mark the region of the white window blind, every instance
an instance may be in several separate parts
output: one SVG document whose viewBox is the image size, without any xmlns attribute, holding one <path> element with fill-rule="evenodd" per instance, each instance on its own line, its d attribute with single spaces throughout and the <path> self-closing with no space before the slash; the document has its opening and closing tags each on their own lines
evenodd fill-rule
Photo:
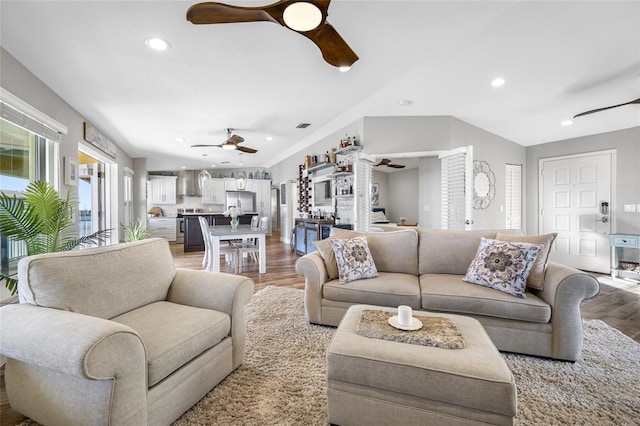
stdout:
<svg viewBox="0 0 640 426">
<path fill-rule="evenodd" d="M 440 157 L 441 165 L 442 223 L 442 229 L 461 230 L 465 230 L 467 218 L 467 181 L 466 179 L 468 166 L 467 161 L 467 152 L 459 151 L 449 155 Z"/>
<path fill-rule="evenodd" d="M 505 167 L 505 177 L 506 199 L 505 203 L 506 211 L 506 229 L 522 229 L 522 165 L 506 164 Z"/>
<path fill-rule="evenodd" d="M 371 206 L 371 192 L 372 170 L 372 164 L 370 161 L 360 158 L 355 161 L 354 176 L 354 210 L 355 215 L 354 222 L 354 229 L 358 231 L 370 231 Z"/>
<path fill-rule="evenodd" d="M 125 167 L 124 172 L 124 185 L 123 189 L 124 207 L 124 226 L 131 226 L 133 223 L 133 178 L 134 171 L 130 169 Z"/>
<path fill-rule="evenodd" d="M 58 142 L 60 139 L 60 134 L 67 134 L 67 127 L 31 106 L 6 90 L 0 87 L 0 116 L 6 120 L 11 122 L 20 127 L 52 141 Z"/>
</svg>

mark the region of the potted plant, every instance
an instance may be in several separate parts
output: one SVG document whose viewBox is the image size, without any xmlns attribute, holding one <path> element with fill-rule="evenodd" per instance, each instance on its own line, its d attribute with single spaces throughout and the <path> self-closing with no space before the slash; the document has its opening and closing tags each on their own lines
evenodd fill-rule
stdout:
<svg viewBox="0 0 640 426">
<path fill-rule="evenodd" d="M 125 233 L 125 241 L 129 242 L 142 240 L 148 237 L 149 234 L 146 228 L 146 223 L 138 218 L 134 224 L 127 226 L 121 225 L 121 227 Z"/>
<path fill-rule="evenodd" d="M 77 232 L 74 225 L 73 214 L 76 204 L 70 199 L 71 191 L 67 192 L 66 199 L 61 198 L 58 192 L 48 183 L 41 181 L 35 181 L 30 183 L 22 196 L 10 196 L 4 193 L 0 193 L 0 234 L 6 237 L 11 241 L 21 241 L 25 244 L 27 256 L 51 252 L 67 251 L 78 247 L 94 245 L 105 241 L 111 230 L 102 230 L 89 235 L 76 238 Z M 16 274 L 8 275 L 0 274 L 0 280 L 5 280 L 5 285 L 12 295 L 17 293 L 17 282 Z"/>
</svg>

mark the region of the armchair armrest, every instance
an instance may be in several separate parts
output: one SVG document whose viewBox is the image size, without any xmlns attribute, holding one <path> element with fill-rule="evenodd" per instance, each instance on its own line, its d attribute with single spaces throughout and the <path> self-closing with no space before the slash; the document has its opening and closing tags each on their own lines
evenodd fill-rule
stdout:
<svg viewBox="0 0 640 426">
<path fill-rule="evenodd" d="M 322 285 L 330 280 L 323 260 L 318 252 L 313 252 L 305 255 L 296 261 L 295 266 L 296 272 L 300 275 L 304 276 L 305 280 L 305 294 L 304 303 L 307 320 L 312 323 L 322 324 L 322 311 L 321 307 L 322 301 Z"/>
<path fill-rule="evenodd" d="M 147 381 L 145 348 L 137 333 L 129 327 L 107 320 L 72 312 L 26 304 L 13 304 L 0 308 L 1 322 L 0 352 L 8 357 L 6 376 L 8 390 L 18 394 L 31 392 L 27 385 L 29 376 L 39 371 L 50 371 L 44 376 L 38 375 L 37 379 L 42 386 L 52 389 L 65 386 L 65 376 L 77 383 L 89 382 L 75 389 L 68 389 L 69 395 L 61 395 L 59 401 L 69 398 L 77 398 L 75 407 L 62 413 L 52 414 L 58 408 L 53 400 L 51 406 L 26 407 L 15 407 L 18 411 L 26 413 L 38 413 L 45 416 L 66 416 L 67 421 L 74 418 L 78 420 L 95 417 L 97 405 L 110 407 L 107 411 L 99 410 L 109 418 L 127 419 L 137 424 L 146 423 L 147 413 Z M 101 390 L 105 385 L 90 385 L 98 381 L 110 381 L 107 386 L 110 391 L 105 401 Z M 20 401 L 28 401 L 32 398 L 17 398 Z"/>
<path fill-rule="evenodd" d="M 551 321 L 553 328 L 553 353 L 554 358 L 571 360 L 575 361 L 581 350 L 583 337 L 582 332 L 581 302 L 598 294 L 599 290 L 599 283 L 594 277 L 576 269 L 553 262 L 548 262 L 546 271 L 544 288 L 538 295 L 552 307 Z"/>
<path fill-rule="evenodd" d="M 242 363 L 244 357 L 246 334 L 246 313 L 245 306 L 251 300 L 254 290 L 254 283 L 252 279 L 242 276 L 198 270 L 190 270 L 177 268 L 173 283 L 170 287 L 167 300 L 171 302 L 196 307 L 214 310 L 227 313 L 231 318 L 231 333 L 233 348 L 233 357 L 234 369 Z"/>
</svg>

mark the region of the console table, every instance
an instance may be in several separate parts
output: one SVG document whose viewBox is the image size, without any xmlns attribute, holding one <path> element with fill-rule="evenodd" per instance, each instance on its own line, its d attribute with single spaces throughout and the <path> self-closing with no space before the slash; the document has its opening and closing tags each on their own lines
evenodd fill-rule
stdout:
<svg viewBox="0 0 640 426">
<path fill-rule="evenodd" d="M 636 258 L 640 263 L 640 234 L 610 234 L 610 252 L 611 274 L 611 278 L 614 279 L 619 276 L 619 271 L 633 272 L 640 275 L 640 270 L 632 271 L 621 268 L 619 263 L 620 253 L 623 249 L 636 249 L 638 252 L 638 257 Z"/>
</svg>

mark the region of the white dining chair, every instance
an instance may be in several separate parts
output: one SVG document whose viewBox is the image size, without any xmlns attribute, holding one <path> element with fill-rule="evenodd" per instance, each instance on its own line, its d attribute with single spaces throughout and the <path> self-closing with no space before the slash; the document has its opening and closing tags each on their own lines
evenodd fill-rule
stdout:
<svg viewBox="0 0 640 426">
<path fill-rule="evenodd" d="M 245 255 L 246 254 L 248 259 L 249 255 L 256 263 L 258 260 L 259 248 L 259 243 L 256 237 L 245 241 L 239 242 L 233 242 L 237 252 L 237 267 L 238 273 L 242 273 L 242 268 Z M 259 219 L 258 228 L 267 232 L 269 224 L 269 217 L 265 216 L 260 218 Z"/>
<path fill-rule="evenodd" d="M 208 271 L 213 271 L 213 262 L 220 260 L 218 259 L 213 259 L 213 243 L 208 222 L 203 216 L 199 216 L 199 221 L 205 246 L 205 252 L 203 260 L 203 268 Z M 224 255 L 228 264 L 230 261 L 233 265 L 234 273 L 238 271 L 237 251 L 236 247 L 229 245 L 223 245 L 221 241 L 220 250 L 220 255 Z"/>
</svg>

